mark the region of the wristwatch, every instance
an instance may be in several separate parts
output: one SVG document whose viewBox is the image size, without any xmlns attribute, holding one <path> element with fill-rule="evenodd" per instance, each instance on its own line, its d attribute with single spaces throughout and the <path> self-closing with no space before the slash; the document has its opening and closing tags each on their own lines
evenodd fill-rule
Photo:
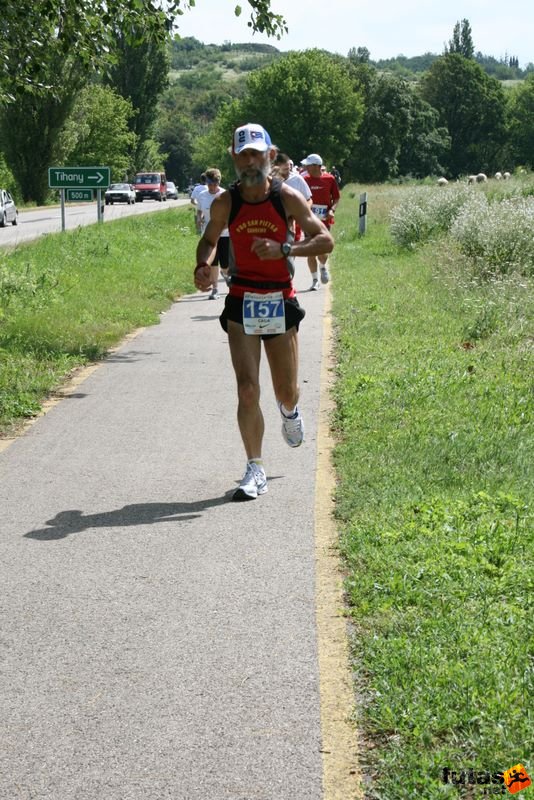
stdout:
<svg viewBox="0 0 534 800">
<path fill-rule="evenodd" d="M 286 258 L 290 256 L 292 247 L 292 244 L 288 242 L 282 242 L 280 246 L 281 251 L 283 256 Z"/>
</svg>

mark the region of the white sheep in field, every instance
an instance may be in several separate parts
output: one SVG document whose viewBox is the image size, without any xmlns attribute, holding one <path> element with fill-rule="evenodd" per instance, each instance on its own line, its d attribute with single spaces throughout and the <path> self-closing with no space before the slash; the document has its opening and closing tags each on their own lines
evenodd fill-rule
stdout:
<svg viewBox="0 0 534 800">
<path fill-rule="evenodd" d="M 437 184 L 439 186 L 444 186 L 448 184 L 448 180 L 444 177 L 440 177 L 439 179 L 438 177 Z"/>
<path fill-rule="evenodd" d="M 473 184 L 477 182 L 477 176 L 473 174 L 468 176 L 468 184 Z"/>
<path fill-rule="evenodd" d="M 483 183 L 487 182 L 487 176 L 483 173 L 478 173 L 476 176 L 476 182 L 479 183 Z"/>
<path fill-rule="evenodd" d="M 501 172 L 497 172 L 494 174 L 494 178 L 497 180 L 501 180 L 503 177 L 502 173 Z"/>
<path fill-rule="evenodd" d="M 503 179 L 507 179 L 511 178 L 511 176 L 510 172 L 504 172 L 503 175 Z"/>
</svg>

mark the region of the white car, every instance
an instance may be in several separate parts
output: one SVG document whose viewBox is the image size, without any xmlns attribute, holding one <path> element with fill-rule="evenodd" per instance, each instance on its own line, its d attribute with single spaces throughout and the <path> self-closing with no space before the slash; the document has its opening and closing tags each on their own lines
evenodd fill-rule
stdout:
<svg viewBox="0 0 534 800">
<path fill-rule="evenodd" d="M 12 225 L 18 225 L 18 211 L 12 197 L 8 191 L 0 188 L 0 227 L 5 227 L 8 223 L 12 223 Z"/>
<path fill-rule="evenodd" d="M 167 187 L 166 191 L 168 200 L 169 199 L 178 199 L 178 191 L 176 185 L 171 181 L 167 181 Z"/>
<path fill-rule="evenodd" d="M 111 184 L 105 193 L 105 204 L 108 205 L 117 202 L 125 202 L 129 204 L 132 204 L 136 202 L 136 196 L 135 191 L 129 183 L 116 183 L 115 184 Z"/>
</svg>

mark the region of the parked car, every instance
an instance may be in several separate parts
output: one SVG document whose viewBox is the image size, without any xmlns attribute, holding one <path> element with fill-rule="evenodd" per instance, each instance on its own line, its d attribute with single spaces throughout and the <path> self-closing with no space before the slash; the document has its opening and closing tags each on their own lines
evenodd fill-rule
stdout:
<svg viewBox="0 0 534 800">
<path fill-rule="evenodd" d="M 167 201 L 166 187 L 167 183 L 165 173 L 161 172 L 141 172 L 136 174 L 135 179 L 135 186 L 136 200 L 141 203 L 146 197 L 160 201 Z"/>
<path fill-rule="evenodd" d="M 129 204 L 135 203 L 136 199 L 136 195 L 135 191 L 129 183 L 114 183 L 109 186 L 105 193 L 105 204 L 108 205 L 117 202 L 125 202 Z"/>
<path fill-rule="evenodd" d="M 170 181 L 167 181 L 167 188 L 166 192 L 168 200 L 169 199 L 178 199 L 178 190 L 174 182 Z"/>
<path fill-rule="evenodd" d="M 8 223 L 12 223 L 12 225 L 18 225 L 18 211 L 15 203 L 12 197 L 8 191 L 0 188 L 0 227 L 5 227 Z"/>
</svg>

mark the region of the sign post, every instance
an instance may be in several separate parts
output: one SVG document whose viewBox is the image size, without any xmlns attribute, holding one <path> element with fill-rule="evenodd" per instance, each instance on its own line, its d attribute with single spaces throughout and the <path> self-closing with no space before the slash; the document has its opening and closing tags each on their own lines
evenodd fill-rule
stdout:
<svg viewBox="0 0 534 800">
<path fill-rule="evenodd" d="M 365 192 L 360 194 L 359 215 L 359 234 L 360 236 L 365 234 L 366 228 L 367 204 L 367 193 Z"/>
<path fill-rule="evenodd" d="M 61 208 L 62 230 L 65 231 L 65 190 L 80 193 L 84 190 L 97 189 L 97 221 L 102 223 L 103 219 L 101 204 L 101 189 L 107 187 L 110 182 L 110 167 L 92 166 L 94 167 L 48 167 L 49 188 L 59 189 L 61 196 Z M 93 199 L 81 197 L 75 199 Z"/>
</svg>

